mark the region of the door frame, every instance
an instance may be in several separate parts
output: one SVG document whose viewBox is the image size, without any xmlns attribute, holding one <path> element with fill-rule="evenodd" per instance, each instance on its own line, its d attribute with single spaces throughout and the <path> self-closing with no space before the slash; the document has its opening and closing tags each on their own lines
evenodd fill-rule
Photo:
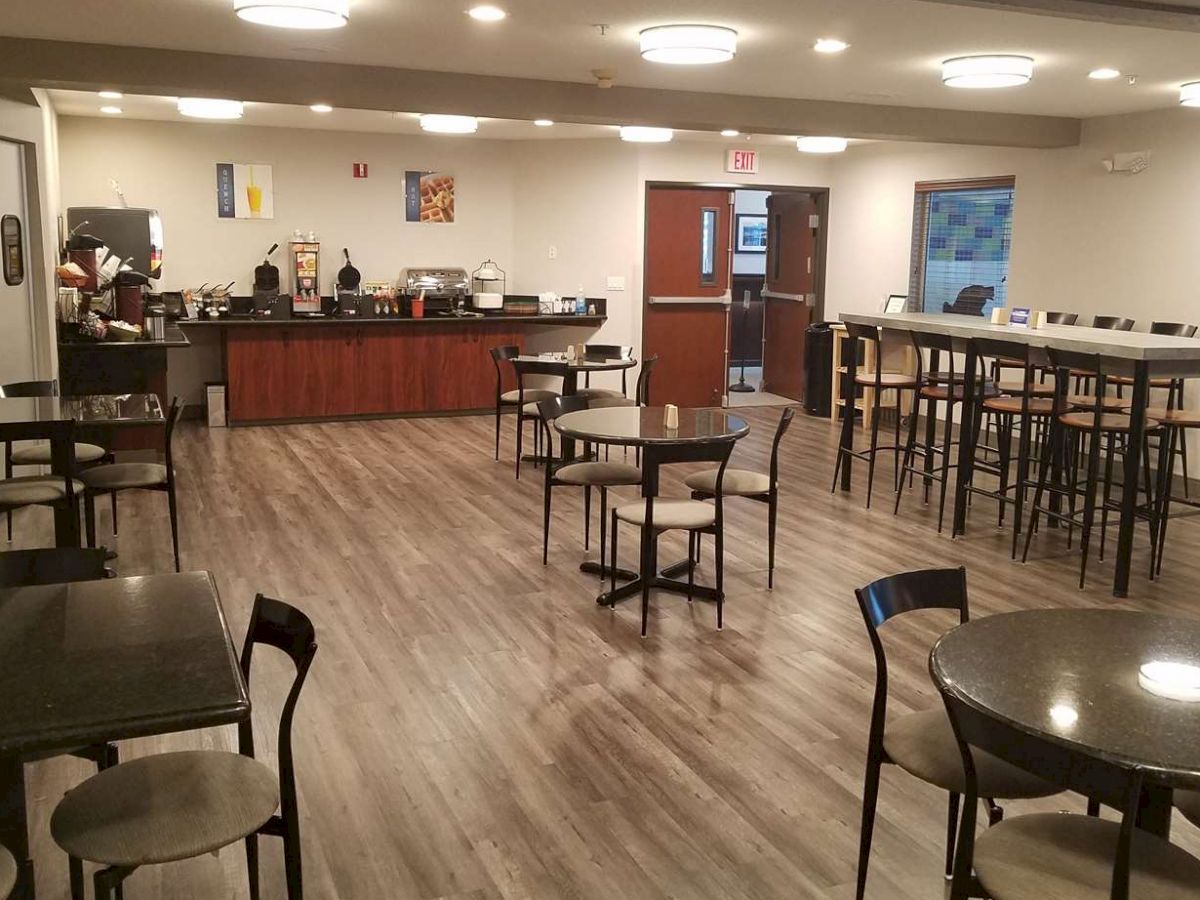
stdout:
<svg viewBox="0 0 1200 900">
<path fill-rule="evenodd" d="M 730 191 L 745 190 L 786 193 L 809 193 L 815 198 L 820 221 L 815 250 L 816 269 L 814 280 L 815 299 L 812 322 L 824 321 L 827 244 L 829 229 L 830 187 L 734 182 L 646 180 L 641 201 L 641 223 L 643 242 L 642 267 L 638 313 L 639 355 L 643 355 L 645 345 L 646 275 L 649 264 L 649 244 L 650 236 L 647 221 L 650 191 L 663 189 L 676 190 L 717 189 Z M 728 372 L 732 304 L 726 306 L 725 372 Z M 721 396 L 722 408 L 729 407 L 728 385 Z M 732 283 L 732 255 L 735 246 L 730 244 L 730 290 Z M 731 212 L 731 232 L 736 226 Z M 736 235 L 731 233 L 731 240 L 736 240 Z"/>
</svg>

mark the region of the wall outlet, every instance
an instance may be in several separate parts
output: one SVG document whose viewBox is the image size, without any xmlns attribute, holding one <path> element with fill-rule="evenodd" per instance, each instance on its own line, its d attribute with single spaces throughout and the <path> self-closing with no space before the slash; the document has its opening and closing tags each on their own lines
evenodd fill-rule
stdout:
<svg viewBox="0 0 1200 900">
<path fill-rule="evenodd" d="M 556 260 L 558 255 L 558 251 L 556 245 L 550 245 L 548 249 L 548 259 L 552 260 Z"/>
<path fill-rule="evenodd" d="M 612 291 L 625 291 L 625 276 L 613 276 L 611 275 L 607 277 L 607 290 Z"/>
</svg>

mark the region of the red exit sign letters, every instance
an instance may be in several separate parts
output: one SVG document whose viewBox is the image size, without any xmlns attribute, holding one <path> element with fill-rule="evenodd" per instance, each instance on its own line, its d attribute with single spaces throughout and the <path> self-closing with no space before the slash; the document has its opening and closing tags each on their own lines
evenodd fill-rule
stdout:
<svg viewBox="0 0 1200 900">
<path fill-rule="evenodd" d="M 746 149 L 731 149 L 727 151 L 726 164 L 726 172 L 738 174 L 757 174 L 759 170 L 759 160 L 757 151 Z"/>
</svg>

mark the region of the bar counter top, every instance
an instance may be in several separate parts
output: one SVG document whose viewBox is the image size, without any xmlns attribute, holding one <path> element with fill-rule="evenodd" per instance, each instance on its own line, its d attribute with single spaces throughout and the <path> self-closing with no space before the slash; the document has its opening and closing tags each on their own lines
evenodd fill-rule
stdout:
<svg viewBox="0 0 1200 900">
<path fill-rule="evenodd" d="M 416 325 L 457 324 L 482 326 L 520 324 L 529 325 L 564 326 L 575 325 L 593 327 L 601 325 L 606 321 L 606 315 L 579 315 L 569 314 L 547 315 L 509 315 L 459 316 L 434 314 L 420 318 L 398 316 L 386 317 L 364 316 L 327 316 L 319 317 L 271 318 L 232 317 L 212 319 L 190 319 L 180 320 L 176 323 L 182 327 L 238 327 L 293 326 L 316 327 L 322 326 L 389 325 Z"/>
<path fill-rule="evenodd" d="M 166 326 L 164 339 L 158 340 L 145 339 L 129 341 L 82 341 L 62 340 L 58 341 L 60 349 L 65 348 L 72 350 L 113 350 L 142 351 L 167 348 L 185 348 L 190 346 L 190 341 L 182 331 L 172 323 Z"/>
</svg>

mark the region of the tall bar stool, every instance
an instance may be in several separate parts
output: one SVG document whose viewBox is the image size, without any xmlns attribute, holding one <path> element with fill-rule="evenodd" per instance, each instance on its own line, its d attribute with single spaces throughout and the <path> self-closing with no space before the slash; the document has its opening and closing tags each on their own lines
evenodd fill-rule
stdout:
<svg viewBox="0 0 1200 900">
<path fill-rule="evenodd" d="M 521 418 L 525 403 L 534 403 L 559 395 L 554 390 L 533 388 L 504 391 L 502 363 L 509 363 L 522 353 L 517 345 L 504 345 L 490 348 L 489 353 L 494 364 L 496 377 L 495 404 L 495 459 L 499 461 L 501 422 L 502 414 L 505 408 L 512 407 L 518 411 L 517 433 L 519 438 L 524 421 L 531 417 Z M 518 468 L 520 452 L 518 447 Z"/>
<path fill-rule="evenodd" d="M 1043 445 L 1029 525 L 1026 532 L 1022 562 L 1027 560 L 1032 537 L 1042 516 L 1081 530 L 1081 561 L 1079 587 L 1084 588 L 1092 532 L 1095 524 L 1096 496 L 1100 483 L 1100 462 L 1102 453 L 1106 457 L 1101 511 L 1109 509 L 1114 457 L 1131 430 L 1131 416 L 1110 410 L 1105 401 L 1108 373 L 1101 355 L 1052 349 L 1048 351 L 1051 364 L 1056 370 L 1081 373 L 1096 384 L 1091 406 L 1085 410 L 1077 408 L 1055 415 L 1051 421 L 1050 438 Z M 1150 523 L 1152 559 L 1156 558 L 1158 533 L 1156 489 L 1150 477 L 1148 446 L 1144 448 L 1147 503 L 1138 507 L 1138 517 Z M 1048 492 L 1052 498 L 1068 499 L 1070 511 L 1064 512 L 1053 504 L 1043 506 L 1043 498 Z M 1064 452 L 1073 462 L 1059 466 L 1062 475 L 1053 478 L 1055 452 Z M 1145 422 L 1146 433 L 1163 433 L 1158 421 L 1148 416 Z M 1081 485 L 1078 475 L 1078 466 L 1086 458 L 1086 469 Z M 1083 512 L 1076 514 L 1075 500 L 1082 494 Z M 1123 485 L 1122 490 L 1138 490 L 1138 485 Z"/>
<path fill-rule="evenodd" d="M 924 487 L 924 502 L 928 504 L 930 488 L 935 481 L 940 483 L 939 510 L 937 531 L 941 533 L 944 522 L 944 509 L 950 469 L 958 465 L 950 461 L 953 446 L 957 443 L 953 438 L 953 409 L 964 397 L 965 377 L 956 369 L 952 337 L 946 335 L 924 332 L 911 332 L 911 338 L 916 349 L 918 392 L 912 415 L 897 486 L 894 514 L 898 514 L 904 491 L 905 476 L 921 476 Z M 917 441 L 917 413 L 921 399 L 926 401 L 925 426 L 925 439 L 922 444 Z M 998 396 L 998 392 L 989 380 L 982 379 L 978 389 L 983 398 Z M 936 443 L 938 403 L 944 404 L 943 437 L 940 446 Z M 929 355 L 928 371 L 938 380 L 931 382 L 925 374 L 924 355 L 927 351 Z M 943 352 L 947 356 L 948 370 L 938 369 Z M 919 470 L 914 467 L 914 457 L 918 453 L 922 458 L 922 466 Z M 940 455 L 940 467 L 936 462 Z"/>
<path fill-rule="evenodd" d="M 879 327 L 871 325 L 844 323 L 850 344 L 849 352 L 857 354 L 860 340 L 873 345 L 876 371 L 857 374 L 851 384 L 848 372 L 843 373 L 844 383 L 841 396 L 848 398 L 844 414 L 852 420 L 854 414 L 852 400 L 858 387 L 873 388 L 870 444 L 866 450 L 857 451 L 852 448 L 853 422 L 842 424 L 849 433 L 851 446 L 845 447 L 840 444 L 837 449 L 831 493 L 836 492 L 841 466 L 851 464 L 847 456 L 868 462 L 868 484 L 865 507 L 870 509 L 876 460 L 880 450 L 894 452 L 893 490 L 898 490 L 899 460 L 902 448 L 900 438 L 904 391 L 916 392 L 919 385 L 917 376 L 883 371 L 883 341 Z M 882 397 L 884 390 L 894 390 L 896 397 L 895 409 L 896 421 L 893 446 L 879 448 L 878 441 Z M 911 414 L 915 419 L 917 405 L 914 398 Z"/>
<path fill-rule="evenodd" d="M 864 782 L 856 899 L 864 899 L 882 766 L 895 765 L 925 783 L 948 792 L 946 877 L 952 873 L 960 797 L 967 789 L 966 778 L 949 718 L 942 707 L 888 718 L 888 658 L 879 632 L 887 622 L 912 611 L 940 609 L 957 612 L 960 625 L 969 618 L 965 568 L 906 572 L 883 578 L 855 591 L 874 654 L 876 673 Z M 989 823 L 995 824 L 1003 819 L 1003 810 L 993 802 L 997 799 L 1025 799 L 1053 795 L 1061 789 L 987 753 L 977 755 L 977 796 L 988 798 Z"/>
<path fill-rule="evenodd" d="M 591 371 L 584 371 L 584 386 L 576 390 L 576 395 L 592 398 L 622 398 L 627 396 L 627 370 L 622 369 L 620 373 L 621 377 L 621 390 L 591 387 L 590 383 Z M 632 359 L 634 347 L 626 345 L 616 345 L 589 343 L 585 345 L 585 356 L 606 359 Z"/>
<path fill-rule="evenodd" d="M 1151 562 L 1154 577 L 1161 574 L 1167 527 L 1171 517 L 1172 505 L 1176 502 L 1191 508 L 1189 515 L 1196 515 L 1200 504 L 1186 497 L 1175 499 L 1173 495 L 1175 473 L 1174 460 L 1179 454 L 1179 448 L 1185 443 L 1187 431 L 1200 428 L 1200 411 L 1157 407 L 1147 407 L 1146 416 L 1160 422 L 1165 432 L 1159 444 L 1159 473 L 1165 480 L 1159 496 L 1157 521 L 1158 525 L 1157 558 Z M 1183 474 L 1186 483 L 1187 474 L 1185 468 Z"/>
<path fill-rule="evenodd" d="M 1000 386 L 1000 396 L 980 398 L 979 409 L 998 416 L 998 461 L 994 464 L 985 459 L 973 461 L 972 473 L 982 470 L 997 476 L 1000 486 L 994 491 L 975 486 L 973 476 L 967 490 L 998 500 L 998 525 L 1003 526 L 1006 505 L 1014 507 L 1014 524 L 1010 556 L 1015 560 L 1027 489 L 1036 485 L 1030 474 L 1035 432 L 1044 442 L 1050 420 L 1059 410 L 1053 387 L 1048 388 L 1035 382 L 1035 374 L 1049 362 L 1045 352 L 1020 342 L 976 338 L 970 341 L 979 359 L 1003 359 L 1020 362 L 1022 375 L 1021 383 Z M 1015 482 L 1009 480 L 1013 462 L 1012 449 L 1014 433 L 1017 437 Z M 976 431 L 982 416 L 976 416 Z M 1047 389 L 1051 396 L 1044 396 Z"/>
<path fill-rule="evenodd" d="M 584 545 L 587 550 L 590 539 L 591 499 L 593 487 L 598 488 L 600 497 L 600 576 L 603 581 L 605 562 L 608 490 L 613 487 L 640 485 L 643 474 L 638 467 L 621 462 L 577 460 L 573 448 L 574 440 L 559 437 L 561 452 L 556 458 L 553 451 L 552 423 L 562 415 L 590 408 L 595 401 L 589 398 L 576 395 L 546 399 L 539 402 L 540 420 L 544 434 L 542 443 L 547 449 L 544 489 L 543 565 L 548 564 L 548 552 L 552 491 L 555 486 L 574 486 L 584 488 Z M 589 449 L 585 444 L 584 457 L 590 456 Z"/>
<path fill-rule="evenodd" d="M 782 412 L 773 440 L 768 474 L 740 469 L 726 469 L 723 487 L 725 496 L 745 497 L 768 505 L 768 588 L 773 590 L 773 573 L 775 565 L 776 527 L 779 482 L 778 473 L 778 461 L 780 444 L 795 414 L 795 407 L 788 407 Z M 718 468 L 691 474 L 685 480 L 685 485 L 691 489 L 693 499 L 710 499 L 715 496 Z"/>
<path fill-rule="evenodd" d="M 1117 316 L 1095 316 L 1090 324 L 1092 328 L 1127 332 L 1132 331 L 1136 323 L 1133 319 Z M 1074 393 L 1078 395 L 1086 392 L 1091 386 L 1086 371 L 1079 370 L 1070 372 L 1070 377 L 1075 381 Z"/>
<path fill-rule="evenodd" d="M 6 441 L 4 446 L 5 466 L 5 479 L 13 479 L 15 466 L 49 466 L 51 462 L 51 448 L 48 442 L 36 442 L 14 448 L 11 441 Z M 38 398 L 59 396 L 58 380 L 41 380 L 8 383 L 0 386 L 0 398 Z M 74 447 L 76 467 L 106 461 L 113 461 L 111 453 L 103 447 L 91 443 L 75 442 Z M 13 541 L 13 524 L 12 509 L 6 511 L 8 543 Z M 116 495 L 111 496 L 113 529 L 115 534 L 117 528 Z"/>
<path fill-rule="evenodd" d="M 1185 407 L 1184 391 L 1185 379 L 1154 378 L 1149 381 L 1150 388 L 1168 391 L 1165 408 L 1169 411 L 1182 411 Z M 1196 325 L 1182 323 L 1160 322 L 1152 322 L 1150 329 L 1151 334 L 1189 338 L 1193 338 L 1198 330 Z M 1185 441 L 1180 441 L 1172 452 L 1181 460 L 1182 468 L 1184 497 L 1189 498 L 1187 445 Z M 1125 375 L 1112 375 L 1109 380 L 1116 386 L 1116 393 L 1118 398 L 1122 397 L 1124 388 L 1133 385 L 1133 378 Z"/>
<path fill-rule="evenodd" d="M 998 384 L 1001 380 L 1004 369 L 1012 369 L 1023 370 L 1024 366 L 1019 358 L 1005 358 L 995 359 L 992 364 L 992 380 Z M 1049 311 L 1046 315 L 1046 323 L 1053 325 L 1075 326 L 1079 314 Z M 1005 392 L 1001 386 L 1001 393 Z"/>
</svg>

